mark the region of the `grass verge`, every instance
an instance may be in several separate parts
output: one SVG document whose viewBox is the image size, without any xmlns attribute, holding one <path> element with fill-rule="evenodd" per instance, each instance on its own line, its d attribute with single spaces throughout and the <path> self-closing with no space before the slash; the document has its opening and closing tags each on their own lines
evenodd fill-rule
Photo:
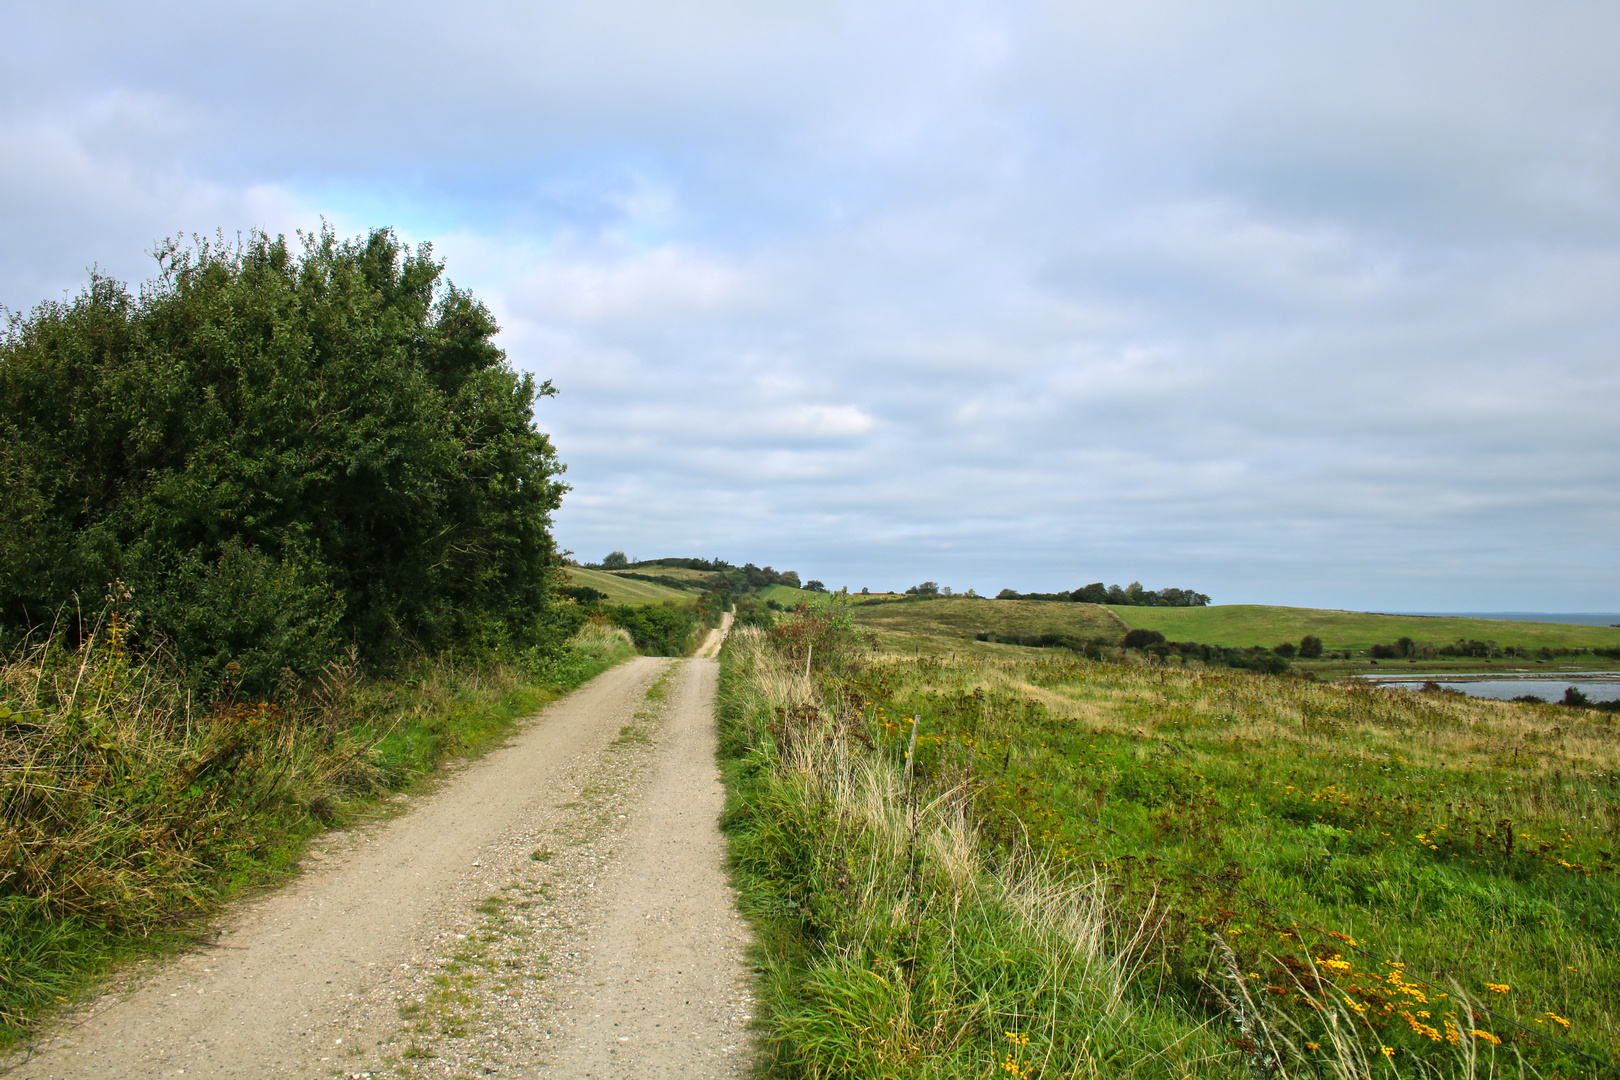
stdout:
<svg viewBox="0 0 1620 1080">
<path fill-rule="evenodd" d="M 524 716 L 633 653 L 623 632 L 589 625 L 561 655 L 472 664 L 445 657 L 421 660 L 410 672 L 388 680 L 364 678 L 353 663 L 331 665 L 313 687 L 286 680 L 272 700 L 196 707 L 161 657 L 137 660 L 125 655 L 116 632 L 98 634 L 74 651 L 55 641 L 7 659 L 0 668 L 0 1023 L 0 1048 L 25 1036 L 45 1011 L 75 999 L 119 962 L 191 941 L 205 916 L 243 888 L 274 882 L 291 870 L 310 835 L 375 813 L 378 796 L 409 785 L 448 758 L 477 754 L 495 744 Z"/>
<path fill-rule="evenodd" d="M 803 1077 L 1032 1077 L 1076 1073 L 1149 1077 L 1240 1076 L 1243 1066 L 1212 1032 L 1184 1010 L 1142 991 L 1136 979 L 1147 927 L 1117 917 L 1115 897 L 1097 875 L 1066 875 L 1026 847 L 987 862 L 961 786 L 925 782 L 876 745 L 873 728 L 803 673 L 796 659 L 759 630 L 733 631 L 726 648 L 720 698 L 723 762 L 729 787 L 726 827 L 741 904 L 755 931 L 767 1075 Z"/>
</svg>

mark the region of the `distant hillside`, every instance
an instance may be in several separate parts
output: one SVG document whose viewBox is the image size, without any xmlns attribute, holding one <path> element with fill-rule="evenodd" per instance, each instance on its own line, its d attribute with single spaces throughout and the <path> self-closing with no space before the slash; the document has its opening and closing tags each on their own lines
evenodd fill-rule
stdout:
<svg viewBox="0 0 1620 1080">
<path fill-rule="evenodd" d="M 758 591 L 757 596 L 764 601 L 773 601 L 786 607 L 790 607 L 796 604 L 805 603 L 823 594 L 790 586 L 777 584 L 766 587 Z"/>
<path fill-rule="evenodd" d="M 625 577 L 611 573 L 579 567 L 569 567 L 567 573 L 572 584 L 594 588 L 606 594 L 610 601 L 631 604 L 655 602 L 671 599 L 691 600 L 695 594 L 659 584 Z"/>
<path fill-rule="evenodd" d="M 857 624 L 889 635 L 973 642 L 977 635 L 987 633 L 1003 639 L 1019 636 L 1063 635 L 1083 640 L 1098 637 L 1118 639 L 1128 630 L 1126 624 L 1106 607 L 1084 603 L 951 597 L 934 599 L 907 599 L 858 604 L 851 609 Z"/>
<path fill-rule="evenodd" d="M 1399 615 L 1260 605 L 1220 605 L 1197 608 L 1119 606 L 1108 609 L 1128 627 L 1157 630 L 1171 640 L 1190 640 L 1233 647 L 1272 646 L 1285 641 L 1297 642 L 1307 633 L 1321 638 L 1327 650 L 1364 650 L 1376 643 L 1390 643 L 1404 636 L 1418 642 L 1445 643 L 1469 639 L 1540 648 L 1620 647 L 1620 628 L 1558 623 L 1508 622 L 1477 618 Z"/>
</svg>

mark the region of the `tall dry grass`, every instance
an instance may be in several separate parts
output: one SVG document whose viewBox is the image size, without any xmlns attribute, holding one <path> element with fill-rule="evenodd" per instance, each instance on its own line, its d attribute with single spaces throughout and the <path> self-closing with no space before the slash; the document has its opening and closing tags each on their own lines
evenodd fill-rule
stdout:
<svg viewBox="0 0 1620 1080">
<path fill-rule="evenodd" d="M 19 647 L 0 660 L 0 1043 L 24 1033 L 42 1008 L 66 999 L 109 963 L 178 928 L 245 883 L 270 880 L 291 867 L 305 838 L 368 808 L 371 795 L 404 785 L 445 759 L 493 744 L 513 722 L 559 693 L 634 652 L 621 630 L 592 627 L 563 655 L 540 663 L 423 660 L 407 674 L 384 680 L 363 675 L 353 654 L 330 665 L 306 686 L 287 673 L 269 701 L 238 701 L 227 684 L 213 701 L 198 701 L 170 659 L 157 649 L 136 657 L 127 650 L 116 611 L 111 611 L 73 648 L 61 635 Z"/>
<path fill-rule="evenodd" d="M 1026 848 L 1010 853 L 980 844 L 962 784 L 924 785 L 901 760 L 878 752 L 872 720 L 774 649 L 759 631 L 741 630 L 728 640 L 725 715 L 735 801 L 729 822 L 744 896 L 764 939 L 767 1003 L 777 1067 L 786 1074 L 814 1076 L 975 1076 L 1236 1075 L 1242 1064 L 1207 1030 L 1135 986 L 1153 917 L 1122 917 L 1100 875 L 1062 873 Z"/>
</svg>

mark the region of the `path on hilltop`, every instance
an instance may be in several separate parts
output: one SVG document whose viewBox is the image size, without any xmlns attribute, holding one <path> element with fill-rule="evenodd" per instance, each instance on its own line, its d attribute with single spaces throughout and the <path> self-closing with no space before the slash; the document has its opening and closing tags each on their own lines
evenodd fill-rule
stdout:
<svg viewBox="0 0 1620 1080">
<path fill-rule="evenodd" d="M 743 963 L 746 934 L 724 876 L 718 819 L 724 798 L 715 759 L 716 630 L 693 660 L 636 659 L 611 670 L 526 722 L 505 746 L 453 771 L 432 790 L 404 801 L 400 815 L 365 828 L 319 838 L 294 881 L 225 915 L 215 942 L 169 962 L 152 962 L 112 991 L 62 1021 L 5 1064 L 8 1079 L 202 1077 L 502 1076 L 531 1078 L 734 1077 L 746 1070 L 751 1009 Z"/>
</svg>

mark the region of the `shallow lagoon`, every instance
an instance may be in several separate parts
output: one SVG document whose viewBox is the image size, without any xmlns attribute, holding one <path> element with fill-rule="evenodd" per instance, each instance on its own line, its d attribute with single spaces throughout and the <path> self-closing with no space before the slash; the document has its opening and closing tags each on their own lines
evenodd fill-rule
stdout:
<svg viewBox="0 0 1620 1080">
<path fill-rule="evenodd" d="M 1594 702 L 1620 700 L 1620 672 L 1583 672 L 1578 676 L 1560 678 L 1539 674 L 1531 676 L 1507 676 L 1460 678 L 1456 676 L 1413 674 L 1404 673 L 1398 678 L 1375 678 L 1371 680 L 1381 686 L 1416 690 L 1432 680 L 1445 689 L 1460 691 L 1470 696 L 1498 700 L 1506 700 L 1525 695 L 1533 695 L 1551 702 L 1561 701 L 1567 688 L 1574 686 Z"/>
</svg>

